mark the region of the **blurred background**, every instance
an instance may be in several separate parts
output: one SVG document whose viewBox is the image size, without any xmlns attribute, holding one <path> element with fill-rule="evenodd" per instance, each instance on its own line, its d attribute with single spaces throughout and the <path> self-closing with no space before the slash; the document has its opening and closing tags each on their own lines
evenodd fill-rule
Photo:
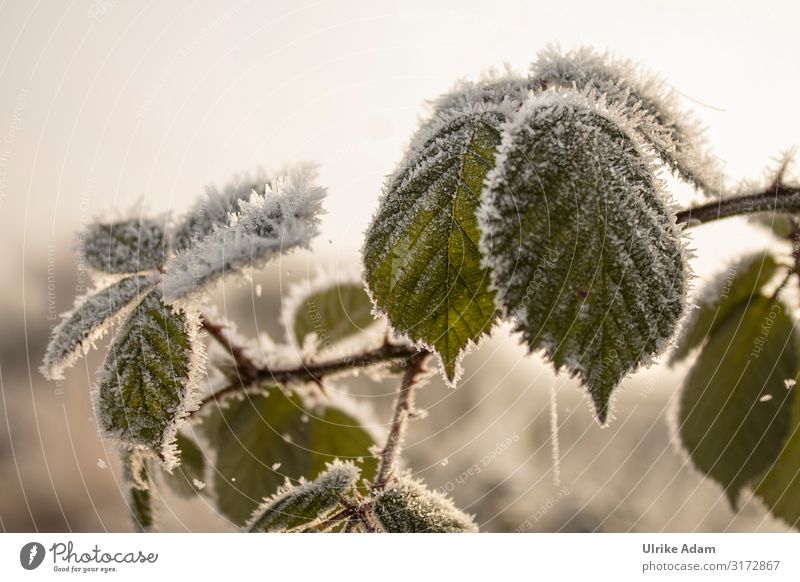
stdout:
<svg viewBox="0 0 800 582">
<path fill-rule="evenodd" d="M 798 3 L 658 1 L 590 2 L 365 1 L 175 2 L 95 0 L 56 3 L 0 1 L 0 276 L 0 528 L 4 531 L 129 531 L 115 447 L 96 436 L 89 390 L 104 347 L 78 363 L 59 384 L 45 382 L 37 371 L 51 326 L 92 283 L 74 262 L 74 233 L 91 220 L 123 215 L 143 205 L 149 213 L 181 213 L 211 183 L 221 185 L 238 173 L 304 159 L 320 163 L 320 182 L 329 188 L 323 230 L 312 251 L 286 257 L 249 280 L 222 285 L 214 299 L 248 334 L 263 330 L 282 340 L 277 320 L 285 290 L 324 269 L 335 272 L 358 269 L 360 240 L 375 208 L 383 177 L 395 168 L 428 100 L 447 90 L 459 78 L 475 79 L 490 66 L 525 71 L 540 49 L 553 42 L 567 49 L 585 44 L 643 62 L 678 91 L 708 129 L 708 139 L 734 186 L 743 179 L 761 179 L 776 157 L 800 141 Z M 419 404 L 430 414 L 410 427 L 406 461 L 417 475 L 451 496 L 488 531 L 784 531 L 753 499 L 733 513 L 719 488 L 696 474 L 677 447 L 669 425 L 674 396 L 687 370 L 657 365 L 626 380 L 615 401 L 615 418 L 606 429 L 598 426 L 577 383 L 555 374 L 537 357 L 528 357 L 503 326 L 464 360 L 464 382 L 453 391 L 436 379 L 421 391 Z M 701 280 L 742 250 L 775 243 L 743 221 L 733 219 L 692 231 L 695 272 Z M 189 502 L 163 495 L 163 530 L 232 530 L 205 500 Z M 391 385 L 369 387 L 359 380 L 351 388 L 387 420 Z M 669 183 L 682 206 L 697 200 L 684 186 Z M 554 456 L 553 422 L 558 425 L 558 455 Z"/>
</svg>

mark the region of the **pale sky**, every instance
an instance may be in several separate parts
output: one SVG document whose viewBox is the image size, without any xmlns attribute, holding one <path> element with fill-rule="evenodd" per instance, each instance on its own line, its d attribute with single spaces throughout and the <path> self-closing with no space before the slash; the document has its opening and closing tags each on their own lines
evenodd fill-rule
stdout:
<svg viewBox="0 0 800 582">
<path fill-rule="evenodd" d="M 699 118 L 709 127 L 709 139 L 733 178 L 758 177 L 771 159 L 800 140 L 799 6 L 796 2 L 627 1 L 623 2 L 410 1 L 132 2 L 109 0 L 47 2 L 0 1 L 0 229 L 17 244 L 3 244 L 0 259 L 16 262 L 105 210 L 128 208 L 140 198 L 154 211 L 182 211 L 209 182 L 225 183 L 233 174 L 260 166 L 270 169 L 295 160 L 315 160 L 321 165 L 321 182 L 329 188 L 328 211 L 317 250 L 356 260 L 363 232 L 375 208 L 383 177 L 394 169 L 428 99 L 446 90 L 457 78 L 476 78 L 482 70 L 507 64 L 522 72 L 547 43 L 558 42 L 564 49 L 586 44 L 644 62 L 694 103 Z M 724 241 L 730 226 L 696 234 L 701 257 L 750 244 L 746 236 Z"/>
</svg>

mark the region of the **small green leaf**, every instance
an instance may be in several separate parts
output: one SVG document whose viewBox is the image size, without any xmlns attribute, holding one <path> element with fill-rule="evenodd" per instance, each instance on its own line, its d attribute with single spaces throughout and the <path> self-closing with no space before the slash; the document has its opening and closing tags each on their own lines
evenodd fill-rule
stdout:
<svg viewBox="0 0 800 582">
<path fill-rule="evenodd" d="M 800 527 L 800 400 L 797 396 L 797 387 L 791 382 L 795 376 L 787 384 L 788 400 L 792 402 L 791 407 L 791 425 L 786 439 L 782 445 L 778 457 L 755 488 L 755 492 L 766 504 L 773 515 L 783 520 L 791 526 L 796 528 Z"/>
<path fill-rule="evenodd" d="M 195 442 L 179 431 L 176 436 L 176 445 L 181 464 L 174 468 L 171 474 L 163 470 L 162 475 L 165 482 L 178 496 L 189 498 L 204 490 L 205 457 L 202 451 Z"/>
<path fill-rule="evenodd" d="M 265 394 L 249 395 L 245 400 L 230 402 L 227 408 L 220 409 L 222 418 L 217 423 L 217 437 L 213 441 L 218 448 L 214 484 L 219 509 L 236 524 L 243 525 L 264 497 L 273 494 L 287 479 L 314 478 L 335 458 L 357 461 L 366 479 L 374 475 L 376 463 L 369 450 L 376 444 L 371 435 L 352 414 L 333 405 L 322 405 L 309 409 L 297 395 L 287 395 L 278 388 L 270 388 Z"/>
<path fill-rule="evenodd" d="M 351 463 L 334 462 L 312 482 L 302 482 L 297 486 L 289 484 L 259 506 L 254 512 L 247 525 L 248 532 L 272 532 L 287 531 L 303 526 L 323 517 L 338 506 L 343 494 L 354 487 L 359 475 L 359 469 Z"/>
<path fill-rule="evenodd" d="M 410 152 L 401 169 L 390 178 L 376 215 L 367 233 L 363 256 L 367 282 L 377 306 L 384 312 L 395 329 L 434 348 L 440 356 L 448 379 L 452 382 L 456 379 L 457 363 L 464 349 L 489 331 L 497 316 L 493 293 L 488 289 L 489 273 L 481 264 L 481 254 L 478 246 L 479 232 L 475 213 L 485 177 L 494 164 L 496 146 L 500 143 L 500 128 L 505 116 L 498 110 L 489 108 L 485 111 L 454 115 L 433 128 L 423 128 L 429 137 L 417 149 Z"/>
<path fill-rule="evenodd" d="M 498 154 L 499 163 L 484 189 L 481 211 L 482 248 L 492 271 L 492 282 L 505 313 L 511 316 L 531 351 L 542 349 L 558 369 L 563 367 L 579 377 L 590 392 L 600 422 L 606 421 L 611 393 L 623 377 L 657 354 L 671 337 L 684 310 L 686 273 L 680 238 L 659 187 L 636 142 L 613 113 L 579 95 L 551 93 L 528 102 L 508 130 Z"/>
<path fill-rule="evenodd" d="M 680 438 L 695 466 L 722 486 L 732 506 L 736 507 L 740 490 L 769 467 L 779 454 L 790 423 L 790 392 L 785 389 L 784 379 L 796 377 L 798 348 L 792 320 L 783 304 L 759 296 L 739 304 L 714 331 L 687 376 L 680 400 L 678 421 Z"/>
<path fill-rule="evenodd" d="M 297 345 L 302 345 L 307 335 L 314 333 L 317 337 L 320 349 L 325 349 L 342 340 L 358 334 L 377 321 L 372 314 L 372 303 L 361 282 L 335 282 L 335 281 L 297 296 L 296 303 L 288 305 L 285 317 L 289 332 Z"/>
<path fill-rule="evenodd" d="M 90 225 L 82 238 L 80 249 L 87 264 L 97 270 L 108 273 L 131 273 L 160 268 L 165 263 L 166 239 L 163 225 L 151 219 L 131 219 L 112 223 Z"/>
<path fill-rule="evenodd" d="M 72 312 L 64 316 L 60 324 L 53 329 L 41 370 L 44 376 L 49 379 L 63 379 L 63 371 L 70 366 L 103 335 L 119 313 L 138 297 L 152 287 L 153 279 L 149 276 L 134 276 L 125 278 L 94 294 L 86 297 L 80 301 Z"/>
<path fill-rule="evenodd" d="M 376 498 L 373 509 L 377 521 L 386 532 L 393 533 L 450 533 L 477 532 L 478 528 L 471 517 L 457 509 L 449 499 L 428 489 L 422 484 L 404 476 L 388 485 Z"/>
<path fill-rule="evenodd" d="M 736 261 L 703 292 L 704 299 L 699 299 L 697 308 L 688 316 L 683 326 L 683 333 L 677 346 L 670 359 L 670 363 L 674 364 L 684 359 L 695 348 L 702 344 L 706 337 L 724 322 L 730 312 L 752 296 L 757 295 L 764 286 L 773 278 L 779 267 L 773 256 L 756 253 Z"/>
<path fill-rule="evenodd" d="M 159 455 L 165 463 L 169 460 L 177 423 L 185 413 L 189 395 L 188 391 L 193 352 L 190 340 L 190 325 L 185 313 L 174 309 L 162 301 L 158 292 L 153 290 L 137 305 L 120 330 L 99 373 L 99 384 L 97 398 L 98 416 L 101 428 L 110 435 L 118 438 L 129 445 L 144 447 Z"/>
<path fill-rule="evenodd" d="M 150 461 L 138 451 L 127 451 L 123 457 L 123 475 L 127 487 L 129 508 L 135 530 L 139 532 L 149 532 L 155 529 L 155 518 L 153 505 L 151 476 L 152 468 Z"/>
</svg>

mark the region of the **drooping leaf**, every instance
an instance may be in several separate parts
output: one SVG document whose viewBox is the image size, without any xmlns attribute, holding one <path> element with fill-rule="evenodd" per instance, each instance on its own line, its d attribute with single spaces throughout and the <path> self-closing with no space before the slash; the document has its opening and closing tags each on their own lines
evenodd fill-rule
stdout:
<svg viewBox="0 0 800 582">
<path fill-rule="evenodd" d="M 456 115 L 427 130 L 429 136 L 419 148 L 410 152 L 400 169 L 390 178 L 376 214 L 367 232 L 363 255 L 367 283 L 378 308 L 385 313 L 394 328 L 412 339 L 433 347 L 440 356 L 448 379 L 452 382 L 456 379 L 458 361 L 464 349 L 489 331 L 497 316 L 492 293 L 488 288 L 489 273 L 481 264 L 481 254 L 478 247 L 479 232 L 475 213 L 485 177 L 494 164 L 496 146 L 500 143 L 500 126 L 506 117 L 499 108 L 487 107 L 485 111 Z"/>
<path fill-rule="evenodd" d="M 773 278 L 779 267 L 773 256 L 755 253 L 733 263 L 711 283 L 707 285 L 702 296 L 697 302 L 697 307 L 686 319 L 682 327 L 682 333 L 677 347 L 671 356 L 670 363 L 674 364 L 681 361 L 695 348 L 702 344 L 705 339 L 726 320 L 727 315 L 744 301 L 755 295 Z"/>
<path fill-rule="evenodd" d="M 178 495 L 185 498 L 191 498 L 205 489 L 205 457 L 199 446 L 187 436 L 178 431 L 176 438 L 176 446 L 178 455 L 180 459 L 180 465 L 174 468 L 172 473 L 163 471 L 162 476 L 166 484 Z"/>
<path fill-rule="evenodd" d="M 477 532 L 478 528 L 470 516 L 457 509 L 447 497 L 426 488 L 423 484 L 408 477 L 402 477 L 388 485 L 376 498 L 373 509 L 377 521 L 386 532 L 393 533 L 452 533 Z"/>
<path fill-rule="evenodd" d="M 678 422 L 680 438 L 694 465 L 722 486 L 731 504 L 735 508 L 741 488 L 764 472 L 778 456 L 790 425 L 790 392 L 785 389 L 784 379 L 796 377 L 798 347 L 793 322 L 782 303 L 758 296 L 739 304 L 713 332 L 688 375 L 680 399 Z"/>
<path fill-rule="evenodd" d="M 62 321 L 53 330 L 42 365 L 40 369 L 45 377 L 52 380 L 63 379 L 63 371 L 69 367 L 101 337 L 119 314 L 133 301 L 152 286 L 154 279 L 148 275 L 127 277 L 98 292 L 80 300 L 73 311 L 64 315 Z"/>
<path fill-rule="evenodd" d="M 771 514 L 783 520 L 792 527 L 800 528 L 800 400 L 797 396 L 795 385 L 788 381 L 787 385 L 788 399 L 791 403 L 791 421 L 790 428 L 780 450 L 777 458 L 755 488 L 755 492 L 767 505 Z M 786 378 L 790 380 L 797 378 Z"/>
<path fill-rule="evenodd" d="M 152 464 L 138 451 L 128 451 L 123 456 L 123 475 L 127 488 L 129 508 L 135 531 L 146 532 L 152 531 L 156 528 L 152 494 L 152 482 L 151 478 Z"/>
<path fill-rule="evenodd" d="M 192 325 L 185 312 L 176 310 L 163 302 L 158 291 L 152 291 L 136 306 L 120 330 L 98 375 L 97 407 L 100 426 L 103 431 L 131 446 L 144 447 L 160 456 L 165 465 L 170 466 L 174 463 L 172 452 L 174 439 L 179 421 L 184 417 L 193 400 L 189 384 L 195 359 L 190 339 Z"/>
<path fill-rule="evenodd" d="M 147 218 L 137 218 L 110 223 L 91 224 L 83 235 L 79 248 L 86 263 L 96 270 L 108 273 L 132 273 L 159 268 L 164 264 L 166 253 L 166 240 L 163 224 Z"/>
<path fill-rule="evenodd" d="M 163 281 L 163 293 L 166 301 L 171 302 L 193 293 L 197 293 L 226 275 L 240 273 L 246 270 L 261 267 L 279 254 L 299 248 L 308 248 L 313 238 L 318 234 L 319 218 L 322 213 L 321 202 L 325 195 L 325 189 L 315 185 L 316 172 L 313 168 L 302 166 L 290 170 L 286 176 L 274 183 L 274 190 L 268 188 L 263 196 L 253 192 L 248 201 L 239 201 L 237 213 L 230 215 L 228 223 L 180 252 L 167 263 Z"/>
<path fill-rule="evenodd" d="M 359 475 L 359 469 L 351 463 L 333 462 L 312 482 L 302 482 L 297 485 L 288 484 L 274 495 L 263 502 L 253 513 L 245 528 L 252 532 L 272 532 L 287 531 L 303 526 L 323 517 L 337 507 L 343 494 L 354 487 Z"/>
<path fill-rule="evenodd" d="M 376 443 L 370 434 L 351 413 L 334 405 L 322 405 L 309 410 L 297 395 L 288 396 L 278 388 L 270 388 L 266 395 L 250 395 L 245 400 L 233 402 L 221 410 L 216 440 L 217 456 L 214 484 L 219 509 L 235 523 L 243 525 L 264 497 L 271 495 L 283 484 L 286 478 L 294 480 L 304 477 L 314 479 L 334 459 L 355 460 L 367 480 L 374 475 L 376 463 L 369 450 Z"/>
<path fill-rule="evenodd" d="M 565 54 L 553 47 L 543 50 L 531 68 L 531 77 L 551 87 L 574 88 L 579 92 L 590 89 L 605 97 L 611 105 L 619 107 L 624 114 L 638 119 L 636 130 L 654 149 L 663 162 L 674 174 L 707 194 L 714 195 L 721 193 L 720 173 L 716 159 L 704 150 L 701 131 L 698 124 L 688 112 L 679 109 L 675 92 L 654 76 L 647 73 L 630 61 L 618 59 L 607 54 L 600 54 L 589 48 L 583 47 Z"/>
<path fill-rule="evenodd" d="M 376 321 L 372 313 L 372 303 L 361 282 L 349 281 L 330 281 L 325 283 L 315 284 L 310 288 L 291 292 L 285 303 L 284 321 L 289 336 L 296 345 L 302 346 L 304 339 L 310 334 L 316 334 L 320 349 L 328 348 L 345 339 L 357 335 Z"/>
<path fill-rule="evenodd" d="M 623 377 L 657 354 L 671 336 L 684 310 L 686 275 L 680 237 L 650 168 L 621 120 L 600 106 L 576 94 L 547 94 L 527 103 L 508 132 L 498 153 L 499 165 L 487 181 L 480 212 L 483 250 L 492 273 L 492 282 L 499 304 L 514 321 L 531 351 L 542 349 L 555 366 L 578 376 L 591 394 L 600 422 L 606 421 L 611 393 Z"/>
</svg>

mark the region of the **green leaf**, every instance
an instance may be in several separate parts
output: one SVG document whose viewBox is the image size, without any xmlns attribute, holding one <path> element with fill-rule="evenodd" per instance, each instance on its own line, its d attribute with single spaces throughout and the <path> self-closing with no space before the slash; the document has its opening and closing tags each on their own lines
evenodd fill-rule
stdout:
<svg viewBox="0 0 800 582">
<path fill-rule="evenodd" d="M 321 350 L 341 341 L 358 334 L 377 321 L 372 314 L 372 303 L 362 284 L 354 282 L 331 282 L 298 296 L 287 307 L 285 318 L 289 333 L 297 345 L 301 345 L 308 334 L 316 333 Z"/>
<path fill-rule="evenodd" d="M 222 409 L 216 435 L 217 457 L 214 484 L 219 509 L 236 524 L 243 525 L 264 497 L 271 495 L 283 484 L 285 479 L 314 478 L 334 459 L 364 461 L 359 464 L 366 479 L 372 478 L 375 472 L 376 462 L 369 449 L 376 444 L 371 435 L 351 413 L 331 403 L 308 409 L 297 395 L 287 395 L 278 388 L 270 388 L 266 394 L 249 395 L 245 400 L 231 402 L 228 407 Z"/>
<path fill-rule="evenodd" d="M 786 439 L 782 445 L 778 457 L 755 488 L 755 492 L 766 504 L 773 515 L 780 518 L 791 526 L 796 528 L 800 527 L 800 399 L 796 395 L 797 388 L 789 381 L 787 398 L 791 403 L 791 426 Z"/>
<path fill-rule="evenodd" d="M 364 250 L 366 279 L 376 305 L 384 312 L 395 329 L 434 348 L 440 355 L 448 379 L 453 382 L 457 375 L 457 364 L 464 349 L 489 331 L 497 316 L 493 293 L 488 289 L 489 273 L 481 264 L 481 254 L 478 246 L 479 232 L 475 213 L 485 177 L 494 164 L 496 146 L 500 143 L 500 125 L 505 120 L 501 112 L 490 108 L 486 111 L 456 115 L 432 128 L 425 128 L 426 139 L 409 153 L 401 169 L 390 178 L 376 215 L 368 230 Z"/>
<path fill-rule="evenodd" d="M 80 301 L 72 312 L 63 316 L 61 323 L 54 328 L 48 345 L 41 371 L 47 379 L 63 379 L 63 371 L 70 366 L 98 340 L 115 320 L 117 315 L 154 284 L 151 276 L 134 276 L 125 278 L 94 294 L 86 297 Z"/>
<path fill-rule="evenodd" d="M 373 509 L 377 521 L 386 532 L 393 533 L 450 533 L 477 532 L 478 528 L 471 517 L 457 509 L 449 499 L 438 493 L 431 491 L 418 481 L 403 477 L 389 484 L 376 498 Z"/>
<path fill-rule="evenodd" d="M 498 153 L 498 168 L 487 181 L 481 208 L 482 247 L 492 270 L 492 282 L 505 313 L 510 316 L 532 352 L 541 349 L 556 366 L 578 376 L 590 391 L 600 423 L 607 419 L 611 393 L 623 377 L 656 355 L 671 337 L 684 310 L 686 277 L 682 245 L 675 224 L 647 162 L 643 159 L 637 142 L 619 125 L 623 123 L 600 104 L 574 94 L 547 94 L 527 103 L 508 132 Z"/>
<path fill-rule="evenodd" d="M 790 423 L 790 392 L 786 390 L 783 380 L 796 377 L 798 347 L 793 322 L 783 304 L 760 296 L 738 305 L 712 334 L 688 375 L 680 399 L 678 422 L 680 438 L 695 467 L 722 485 L 731 504 L 735 507 L 741 489 L 768 468 L 779 454 Z"/>
<path fill-rule="evenodd" d="M 150 293 L 137 305 L 120 330 L 99 373 L 99 384 L 97 396 L 98 417 L 102 430 L 132 446 L 144 447 L 159 455 L 166 464 L 170 464 L 172 453 L 172 442 L 180 419 L 185 415 L 190 396 L 188 386 L 191 372 L 193 351 L 190 339 L 191 326 L 185 313 L 163 303 L 158 292 Z"/>
<path fill-rule="evenodd" d="M 581 92 L 591 90 L 602 96 L 612 106 L 635 123 L 635 131 L 645 139 L 673 174 L 711 196 L 719 193 L 720 172 L 715 158 L 704 150 L 702 134 L 693 116 L 679 108 L 677 94 L 656 77 L 644 71 L 633 62 L 615 58 L 607 54 L 600 54 L 589 48 L 583 47 L 563 55 L 557 48 L 549 48 L 542 52 L 531 68 L 532 76 L 547 86 L 574 90 Z"/>
<path fill-rule="evenodd" d="M 205 457 L 202 451 L 196 443 L 179 431 L 176 436 L 176 445 L 180 460 L 180 465 L 174 468 L 172 473 L 163 471 L 162 475 L 165 482 L 177 495 L 186 498 L 190 498 L 204 490 L 205 468 Z"/>
<path fill-rule="evenodd" d="M 289 484 L 259 506 L 253 514 L 247 525 L 248 532 L 275 532 L 291 530 L 310 523 L 324 516 L 337 507 L 343 495 L 354 487 L 359 475 L 359 469 L 351 463 L 334 462 L 328 465 L 327 469 L 311 482 L 302 482 L 297 486 Z"/>
<path fill-rule="evenodd" d="M 153 531 L 156 525 L 153 505 L 151 476 L 152 468 L 150 461 L 138 451 L 129 451 L 123 457 L 123 475 L 127 488 L 129 509 L 135 530 L 139 532 L 146 532 Z"/>
<path fill-rule="evenodd" d="M 683 326 L 683 332 L 677 347 L 670 358 L 670 363 L 674 364 L 684 359 L 693 349 L 702 344 L 705 339 L 724 322 L 730 312 L 752 296 L 757 295 L 764 286 L 773 278 L 779 267 L 773 256 L 756 253 L 735 261 L 732 265 L 704 290 L 703 298 L 698 301 L 698 306 L 688 317 Z"/>
<path fill-rule="evenodd" d="M 163 225 L 153 220 L 136 218 L 112 223 L 90 225 L 82 238 L 80 249 L 87 264 L 97 270 L 108 273 L 131 273 L 160 268 L 165 263 L 166 247 L 166 239 Z"/>
</svg>

